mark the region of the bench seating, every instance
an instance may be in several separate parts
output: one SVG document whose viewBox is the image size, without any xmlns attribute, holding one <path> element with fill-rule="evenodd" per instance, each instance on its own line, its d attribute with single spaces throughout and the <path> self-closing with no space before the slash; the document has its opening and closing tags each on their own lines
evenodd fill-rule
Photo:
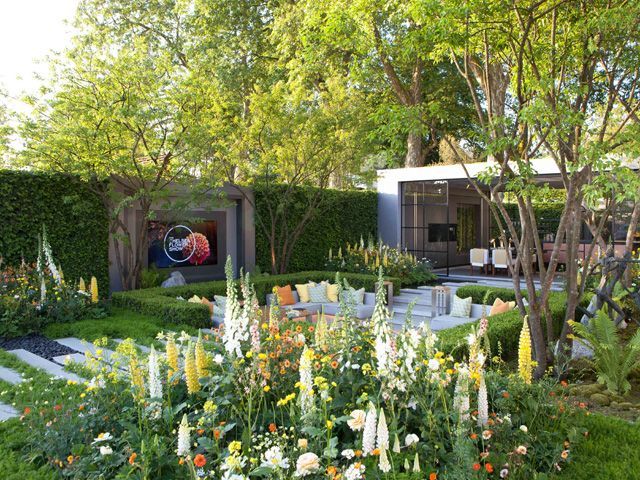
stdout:
<svg viewBox="0 0 640 480">
<path fill-rule="evenodd" d="M 324 313 L 332 316 L 340 313 L 340 304 L 336 302 L 323 303 L 309 302 L 305 303 L 300 301 L 299 296 L 297 291 L 293 291 L 292 293 L 296 303 L 282 307 L 299 310 L 305 310 L 316 313 L 324 311 Z M 375 305 L 375 293 L 364 292 L 364 304 L 355 305 L 355 316 L 359 319 L 365 319 L 372 316 Z M 273 298 L 273 294 L 266 294 L 267 305 L 271 305 Z"/>
</svg>

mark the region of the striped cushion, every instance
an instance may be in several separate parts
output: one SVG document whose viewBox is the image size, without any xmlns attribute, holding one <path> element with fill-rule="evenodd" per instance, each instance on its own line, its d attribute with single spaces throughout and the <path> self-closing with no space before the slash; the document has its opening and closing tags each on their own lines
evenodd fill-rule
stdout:
<svg viewBox="0 0 640 480">
<path fill-rule="evenodd" d="M 348 304 L 360 305 L 364 303 L 364 295 L 365 291 L 364 288 L 358 289 L 360 290 L 356 290 L 352 287 L 348 287 L 350 288 L 342 291 L 341 297 L 342 301 Z"/>
<path fill-rule="evenodd" d="M 329 303 L 329 300 L 327 296 L 327 285 L 322 283 L 315 285 L 309 285 L 308 290 L 310 302 L 315 303 Z"/>
<path fill-rule="evenodd" d="M 456 295 L 453 302 L 452 309 L 450 314 L 452 317 L 456 317 L 469 318 L 471 310 L 472 301 L 472 297 L 462 299 Z"/>
</svg>

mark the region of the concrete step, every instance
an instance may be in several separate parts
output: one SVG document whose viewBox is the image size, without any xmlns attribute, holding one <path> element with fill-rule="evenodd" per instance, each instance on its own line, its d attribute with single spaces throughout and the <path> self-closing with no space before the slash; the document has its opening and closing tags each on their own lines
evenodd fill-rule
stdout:
<svg viewBox="0 0 640 480">
<path fill-rule="evenodd" d="M 400 289 L 400 294 L 418 294 L 420 295 L 425 294 L 426 291 L 430 291 L 433 287 L 429 286 L 422 286 L 424 287 L 412 288 L 404 288 Z"/>
<path fill-rule="evenodd" d="M 10 350 L 9 353 L 13 354 L 22 361 L 35 368 L 41 369 L 51 376 L 58 378 L 75 381 L 80 383 L 84 380 L 74 373 L 68 372 L 60 365 L 23 349 Z"/>
<path fill-rule="evenodd" d="M 23 379 L 22 375 L 18 372 L 9 368 L 0 365 L 0 379 L 14 385 L 21 383 Z"/>
<path fill-rule="evenodd" d="M 413 295 L 405 294 L 393 298 L 393 305 L 407 305 L 415 301 L 415 306 L 431 306 L 431 295 Z"/>
<path fill-rule="evenodd" d="M 12 406 L 8 405 L 9 404 L 0 403 L 0 421 L 5 421 L 9 419 L 14 418 L 19 416 L 19 412 Z"/>
</svg>

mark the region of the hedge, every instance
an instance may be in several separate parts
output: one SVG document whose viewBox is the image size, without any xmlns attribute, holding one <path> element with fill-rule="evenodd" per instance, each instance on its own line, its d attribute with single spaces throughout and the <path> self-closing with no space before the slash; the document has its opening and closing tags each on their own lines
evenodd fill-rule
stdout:
<svg viewBox="0 0 640 480">
<path fill-rule="evenodd" d="M 109 284 L 108 269 L 108 216 L 101 200 L 87 185 L 76 178 L 60 174 L 38 173 L 20 171 L 0 170 L 0 254 L 4 265 L 18 266 L 23 259 L 29 263 L 37 261 L 38 235 L 45 224 L 55 260 L 60 263 L 66 278 L 76 282 L 81 275 L 86 280 L 95 275 L 102 291 L 106 292 Z"/>
<path fill-rule="evenodd" d="M 354 243 L 362 238 L 366 239 L 370 236 L 377 237 L 377 193 L 373 191 L 346 191 L 326 189 L 321 193 L 322 198 L 319 210 L 309 222 L 294 246 L 291 258 L 288 265 L 288 272 L 324 269 L 327 255 L 330 247 L 337 251 L 338 247 L 348 242 Z M 274 196 L 281 195 L 281 191 L 284 187 L 279 186 L 266 189 L 256 185 L 254 189 L 256 212 L 256 263 L 263 272 L 271 272 L 270 248 L 268 239 L 260 225 L 258 219 L 269 220 L 268 205 L 275 205 Z M 312 187 L 297 187 L 292 194 L 292 202 L 278 206 L 286 210 L 291 231 L 306 211 L 310 196 L 318 190 Z"/>
<path fill-rule="evenodd" d="M 183 323 L 199 327 L 207 326 L 211 323 L 209 309 L 205 306 L 176 299 L 179 297 L 187 299 L 195 295 L 212 299 L 214 295 L 226 295 L 226 282 L 222 280 L 215 281 L 194 283 L 183 286 L 167 288 L 154 288 L 114 293 L 112 297 L 112 305 L 130 309 L 143 314 L 154 316 L 167 323 Z M 261 304 L 265 303 L 267 294 L 271 292 L 274 286 L 292 285 L 298 283 L 305 283 L 309 281 L 319 282 L 325 280 L 333 281 L 336 272 L 316 271 L 308 271 L 290 274 L 274 275 L 263 275 L 250 279 L 254 285 L 258 299 Z M 373 275 L 346 273 L 341 273 L 341 278 L 346 279 L 350 285 L 356 288 L 363 288 L 367 291 L 374 291 L 377 277 Z M 398 294 L 400 287 L 400 278 L 384 278 L 394 283 L 394 292 Z"/>
<path fill-rule="evenodd" d="M 504 360 L 517 358 L 519 338 L 523 320 L 518 309 L 489 317 L 488 336 L 493 354 L 498 352 L 500 346 Z M 477 321 L 438 332 L 440 350 L 448 352 L 453 352 L 458 359 L 468 354 L 466 338 Z M 512 289 L 498 288 L 493 288 L 489 286 L 466 286 L 458 289 L 456 295 L 462 298 L 472 297 L 473 303 L 482 304 L 486 294 L 488 298 L 486 304 L 491 305 L 497 296 L 505 301 L 515 301 L 515 293 Z M 549 299 L 549 305 L 552 317 L 555 336 L 559 334 L 563 325 L 566 309 L 566 294 L 562 292 L 551 292 Z M 526 291 L 522 295 L 526 297 Z"/>
</svg>

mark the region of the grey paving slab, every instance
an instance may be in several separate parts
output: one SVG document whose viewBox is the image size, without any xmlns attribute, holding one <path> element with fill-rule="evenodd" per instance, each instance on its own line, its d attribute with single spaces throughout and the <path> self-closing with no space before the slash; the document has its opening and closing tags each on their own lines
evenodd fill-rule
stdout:
<svg viewBox="0 0 640 480">
<path fill-rule="evenodd" d="M 81 353 L 89 352 L 93 355 L 97 355 L 96 354 L 99 349 L 106 360 L 110 360 L 111 356 L 116 352 L 102 347 L 97 347 L 91 343 L 74 337 L 68 337 L 55 340 L 59 343 L 75 350 Z"/>
<path fill-rule="evenodd" d="M 62 365 L 66 365 L 68 363 L 73 362 L 83 364 L 86 362 L 86 355 L 78 353 L 70 354 L 54 357 L 53 356 L 53 361 Z"/>
<path fill-rule="evenodd" d="M 4 421 L 9 419 L 14 418 L 19 416 L 19 412 L 13 407 L 9 405 L 2 403 L 0 403 L 0 421 Z"/>
<path fill-rule="evenodd" d="M 84 380 L 74 373 L 68 372 L 60 365 L 50 361 L 24 349 L 10 350 L 9 353 L 13 354 L 26 363 L 35 368 L 41 369 L 50 375 L 59 378 L 81 382 Z"/>
<path fill-rule="evenodd" d="M 22 382 L 23 378 L 20 373 L 16 371 L 0 365 L 0 379 L 5 381 L 11 384 L 18 384 Z"/>
</svg>

